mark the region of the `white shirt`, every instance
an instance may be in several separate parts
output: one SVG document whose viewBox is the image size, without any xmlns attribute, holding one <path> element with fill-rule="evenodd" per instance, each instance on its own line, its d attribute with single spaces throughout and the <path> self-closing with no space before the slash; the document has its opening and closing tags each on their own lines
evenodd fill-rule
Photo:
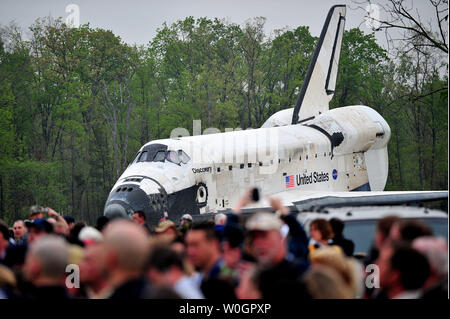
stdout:
<svg viewBox="0 0 450 319">
<path fill-rule="evenodd" d="M 196 282 L 197 280 L 196 276 L 194 275 L 192 276 L 184 276 L 174 284 L 173 289 L 184 299 L 204 299 L 204 297 Z"/>
</svg>

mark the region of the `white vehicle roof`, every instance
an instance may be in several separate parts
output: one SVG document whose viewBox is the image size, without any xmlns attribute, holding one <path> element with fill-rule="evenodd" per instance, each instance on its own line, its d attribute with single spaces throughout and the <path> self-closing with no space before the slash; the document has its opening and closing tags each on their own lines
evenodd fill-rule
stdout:
<svg viewBox="0 0 450 319">
<path fill-rule="evenodd" d="M 350 207 L 328 208 L 322 212 L 302 212 L 297 215 L 298 220 L 303 224 L 308 223 L 317 218 L 323 218 L 328 220 L 332 218 L 338 218 L 345 222 L 345 221 L 358 220 L 367 220 L 380 219 L 389 215 L 395 215 L 401 218 L 448 218 L 448 215 L 444 212 L 439 210 L 426 208 L 427 207 L 404 206 L 400 206 L 366 206 Z"/>
</svg>

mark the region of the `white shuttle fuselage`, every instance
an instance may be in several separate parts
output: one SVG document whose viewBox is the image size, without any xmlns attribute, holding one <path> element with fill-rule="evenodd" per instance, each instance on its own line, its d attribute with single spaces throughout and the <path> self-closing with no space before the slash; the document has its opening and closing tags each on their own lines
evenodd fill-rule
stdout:
<svg viewBox="0 0 450 319">
<path fill-rule="evenodd" d="M 390 128 L 384 119 L 374 110 L 365 106 L 349 106 L 328 111 L 310 120 L 300 124 L 177 138 L 173 139 L 156 140 L 144 145 L 114 186 L 109 200 L 130 194 L 129 189 L 140 190 L 145 194 L 140 201 L 130 202 L 127 215 L 136 210 L 151 211 L 149 220 L 158 221 L 166 211 L 174 220 L 186 213 L 193 214 L 208 213 L 231 209 L 239 199 L 243 191 L 251 186 L 258 187 L 262 194 L 268 195 L 299 191 L 322 191 L 335 192 L 365 190 L 384 190 L 388 172 L 387 144 L 390 137 Z M 163 161 L 148 161 L 145 152 L 150 152 L 152 146 L 159 146 L 165 156 Z M 187 160 L 183 163 L 180 158 L 184 152 Z M 178 159 L 168 158 L 167 154 L 177 155 Z M 263 135 L 264 141 L 258 140 Z"/>
<path fill-rule="evenodd" d="M 342 192 L 362 190 L 384 190 L 388 173 L 387 145 L 390 137 L 390 127 L 379 113 L 367 106 L 348 106 L 329 110 L 328 104 L 334 93 L 345 19 L 345 6 L 334 6 L 329 12 L 295 108 L 283 110 L 273 115 L 258 129 L 174 138 L 152 141 L 143 146 L 114 186 L 105 205 L 105 216 L 130 216 L 134 211 L 141 210 L 147 214 L 147 221 L 154 226 L 167 212 L 170 219 L 177 221 L 185 212 L 192 215 L 216 212 L 232 208 L 248 187 L 258 187 L 263 195 L 277 194 L 281 198 L 293 198 L 302 192 Z"/>
</svg>

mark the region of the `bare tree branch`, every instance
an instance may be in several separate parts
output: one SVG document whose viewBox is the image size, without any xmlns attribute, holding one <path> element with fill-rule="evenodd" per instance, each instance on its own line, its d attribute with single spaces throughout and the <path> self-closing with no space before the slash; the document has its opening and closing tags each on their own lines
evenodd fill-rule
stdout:
<svg viewBox="0 0 450 319">
<path fill-rule="evenodd" d="M 430 4 L 434 7 L 436 18 L 437 29 L 435 35 L 439 34 L 438 38 L 434 35 L 432 26 L 426 27 L 422 21 L 418 12 L 415 17 L 412 13 L 412 7 L 407 9 L 403 0 L 389 0 L 387 5 L 377 4 L 389 17 L 385 19 L 370 17 L 373 21 L 380 23 L 380 27 L 376 30 L 384 30 L 395 29 L 407 31 L 415 35 L 423 37 L 423 40 L 429 42 L 432 46 L 445 53 L 448 53 L 448 44 L 446 40 L 446 34 L 448 31 L 444 30 L 444 25 L 443 20 L 448 21 L 448 1 L 439 1 L 429 0 Z M 357 4 L 358 4 L 357 9 L 361 9 L 366 10 L 360 5 L 367 4 L 371 4 L 371 0 L 366 0 L 364 1 L 352 1 Z M 403 40 L 407 40 L 405 34 Z M 440 15 L 444 15 L 443 19 Z"/>
</svg>

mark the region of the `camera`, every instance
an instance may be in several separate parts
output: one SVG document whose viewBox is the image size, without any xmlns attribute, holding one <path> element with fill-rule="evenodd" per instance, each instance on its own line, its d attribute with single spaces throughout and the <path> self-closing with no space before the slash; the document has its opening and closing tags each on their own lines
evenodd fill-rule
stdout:
<svg viewBox="0 0 450 319">
<path fill-rule="evenodd" d="M 251 196 L 252 201 L 257 202 L 258 202 L 260 198 L 259 190 L 256 186 L 252 191 Z"/>
</svg>

